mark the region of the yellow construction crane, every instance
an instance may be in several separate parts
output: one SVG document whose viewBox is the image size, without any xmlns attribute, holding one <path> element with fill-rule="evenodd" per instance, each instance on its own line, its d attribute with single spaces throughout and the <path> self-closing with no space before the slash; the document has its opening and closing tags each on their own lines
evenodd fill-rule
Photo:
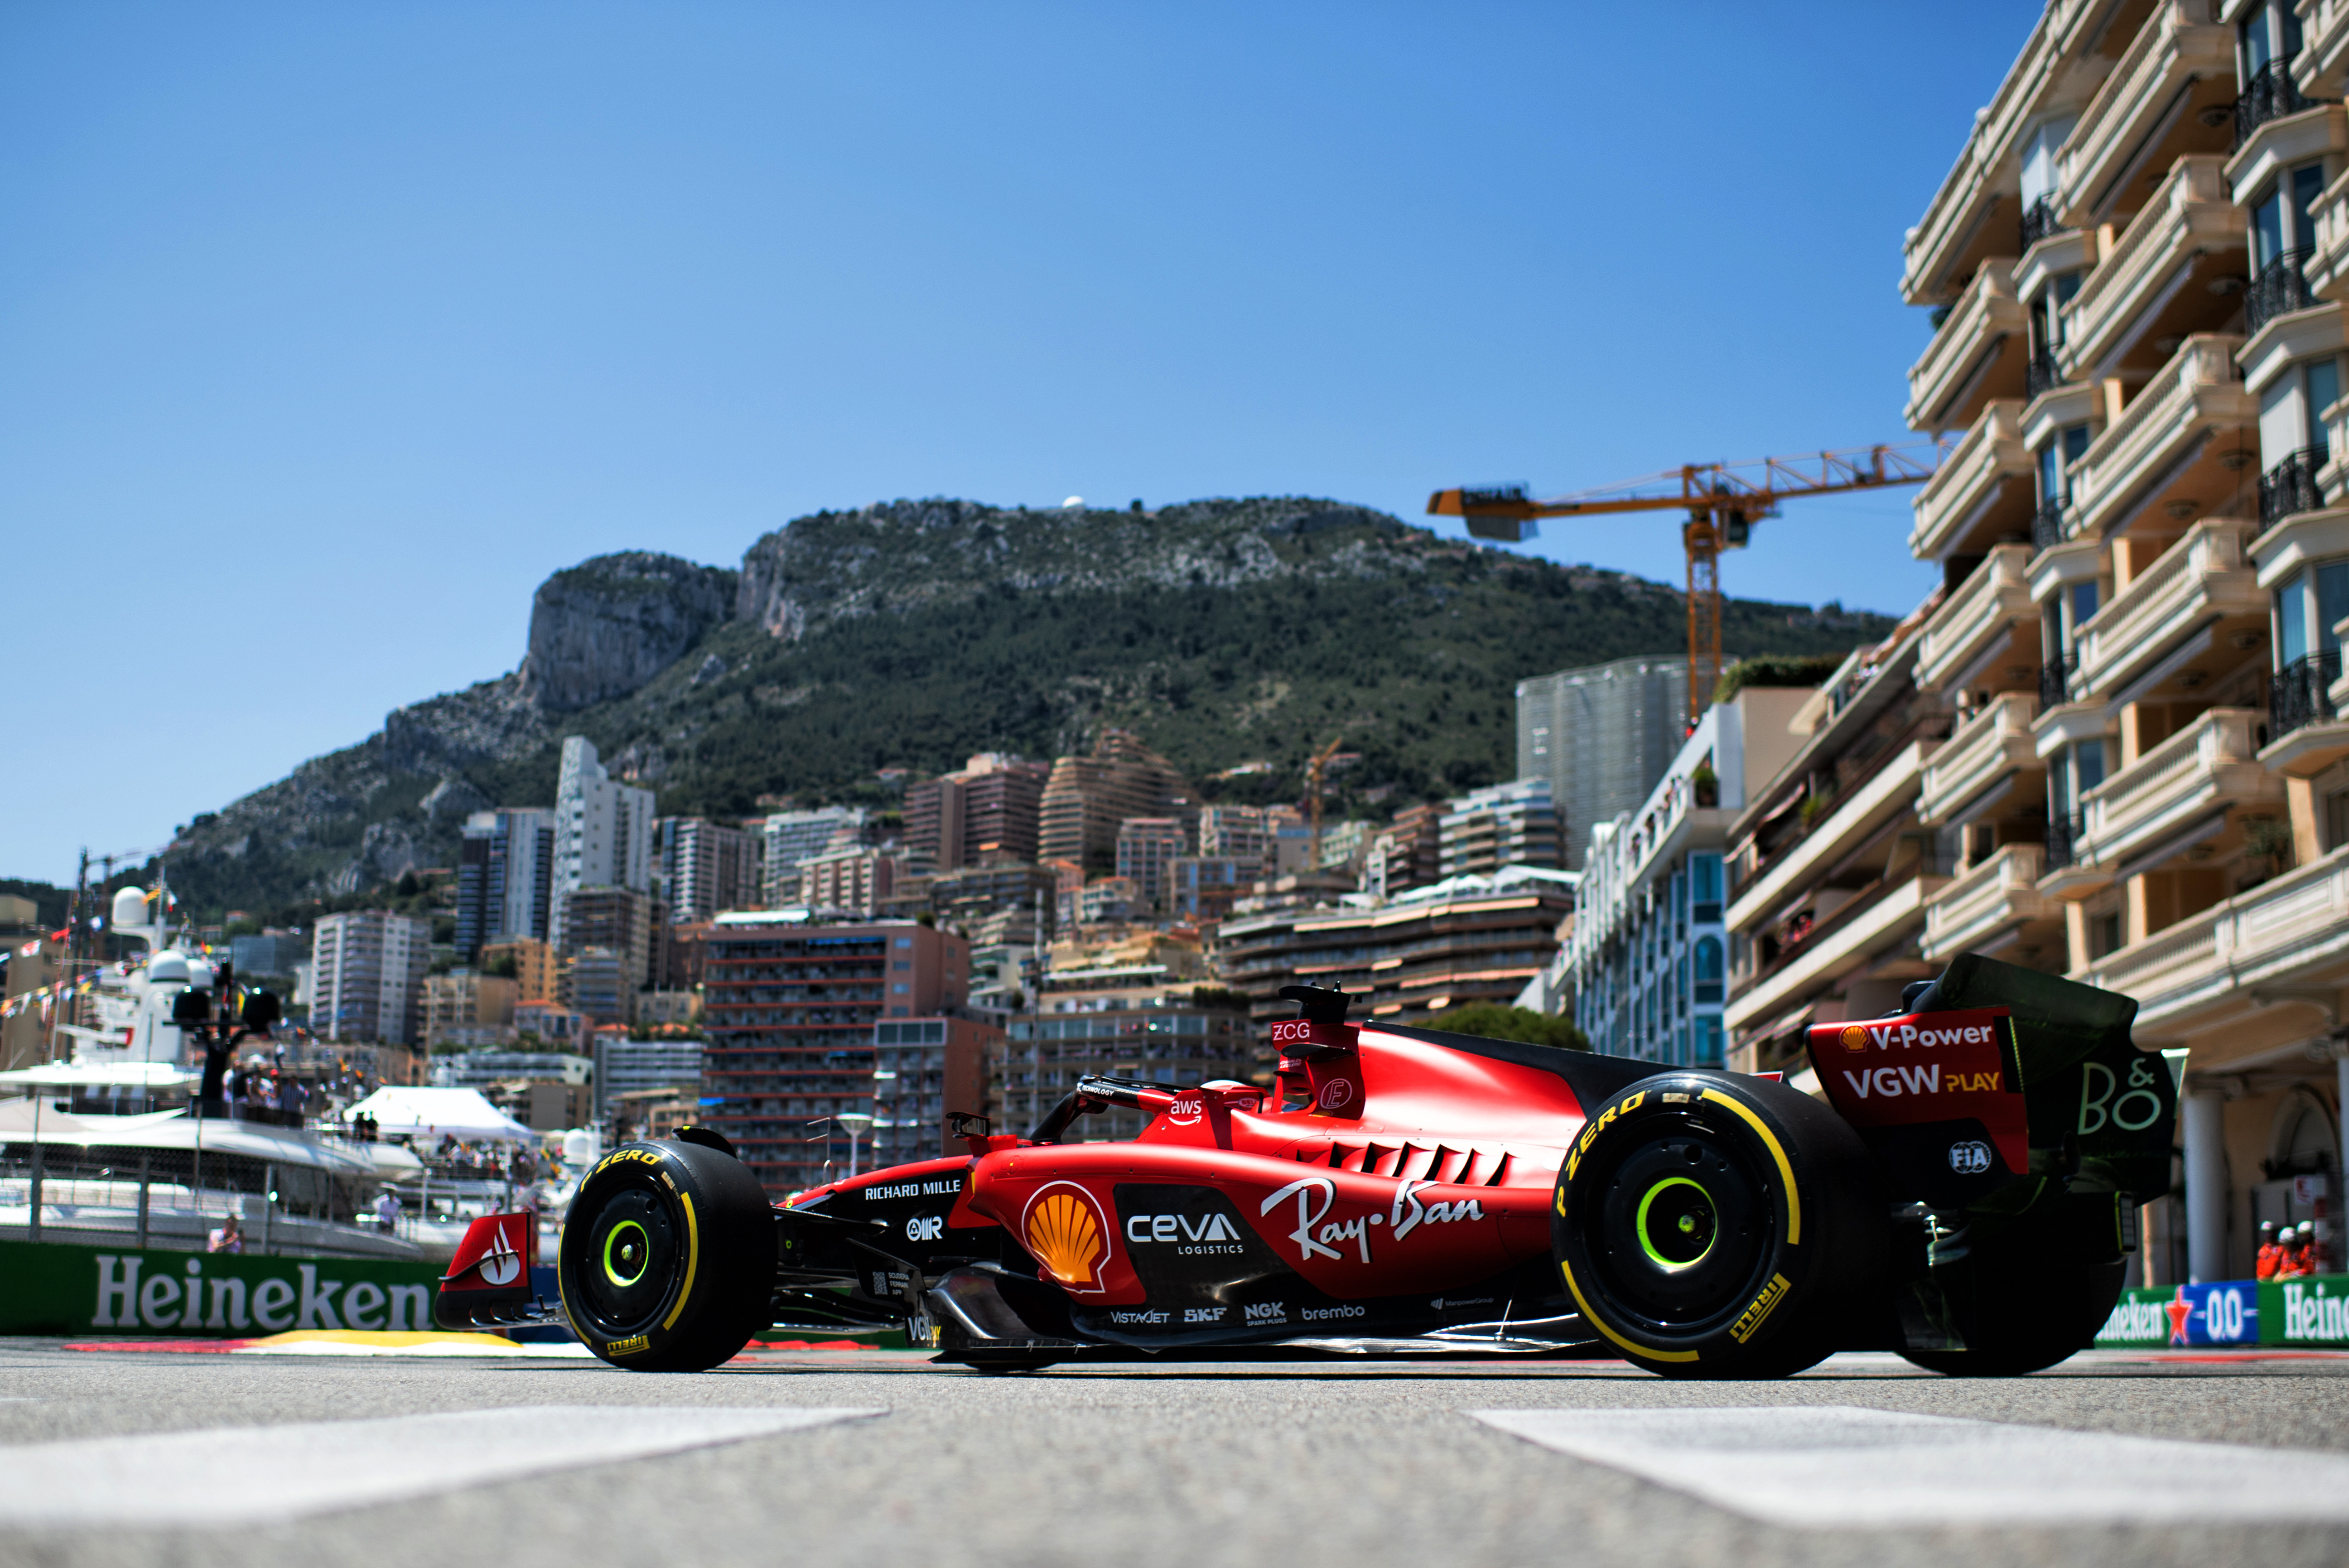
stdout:
<svg viewBox="0 0 2349 1568">
<path fill-rule="evenodd" d="M 1722 667 L 1721 597 L 1717 560 L 1722 550 L 1745 547 L 1754 523 L 1775 514 L 1784 500 L 1923 482 L 1932 477 L 1944 449 L 1930 442 L 1898 447 L 1885 445 L 1738 463 L 1690 464 L 1609 487 L 1545 500 L 1531 499 L 1522 485 L 1436 491 L 1428 503 L 1429 514 L 1462 517 L 1473 537 L 1515 543 L 1531 535 L 1539 518 L 1649 511 L 1684 511 L 1682 535 L 1687 563 L 1688 725 L 1692 731 L 1712 700 Z"/>
<path fill-rule="evenodd" d="M 1310 826 L 1309 872 L 1318 872 L 1320 867 L 1324 774 L 1330 761 L 1338 753 L 1343 742 L 1341 737 L 1335 738 L 1310 757 L 1306 768 L 1306 780 L 1309 800 Z"/>
</svg>

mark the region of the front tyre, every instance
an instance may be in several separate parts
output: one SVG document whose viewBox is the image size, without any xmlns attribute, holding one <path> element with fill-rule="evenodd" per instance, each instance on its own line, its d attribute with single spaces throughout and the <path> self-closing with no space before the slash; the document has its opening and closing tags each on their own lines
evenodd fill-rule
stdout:
<svg viewBox="0 0 2349 1568">
<path fill-rule="evenodd" d="M 605 1158 L 581 1184 L 562 1231 L 557 1279 L 565 1312 L 580 1339 L 599 1357 L 624 1368 L 646 1371 L 698 1372 L 730 1360 L 769 1322 L 776 1269 L 775 1223 L 765 1193 L 745 1166 L 727 1153 L 697 1144 L 664 1141 L 629 1144 Z"/>
<path fill-rule="evenodd" d="M 1842 1118 L 1810 1097 L 1771 1082 L 1725 1075 L 1681 1073 L 1649 1078 L 1596 1107 L 1561 1169 L 1552 1205 L 1555 1258 L 1586 1322 L 1637 1365 L 1668 1376 L 1744 1378 L 1785 1376 L 1819 1361 L 1849 1334 L 1864 1285 L 1881 1272 L 1883 1207 L 1864 1147 Z"/>
</svg>

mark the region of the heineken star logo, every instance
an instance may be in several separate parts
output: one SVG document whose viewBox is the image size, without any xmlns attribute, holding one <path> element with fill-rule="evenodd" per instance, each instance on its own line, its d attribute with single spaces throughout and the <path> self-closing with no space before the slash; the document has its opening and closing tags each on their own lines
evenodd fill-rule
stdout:
<svg viewBox="0 0 2349 1568">
<path fill-rule="evenodd" d="M 2170 1344 L 2188 1345 L 2187 1325 L 2194 1312 L 2193 1306 L 2185 1297 L 2184 1285 L 2179 1285 L 2172 1301 L 2164 1304 L 2163 1309 L 2171 1324 Z"/>
</svg>

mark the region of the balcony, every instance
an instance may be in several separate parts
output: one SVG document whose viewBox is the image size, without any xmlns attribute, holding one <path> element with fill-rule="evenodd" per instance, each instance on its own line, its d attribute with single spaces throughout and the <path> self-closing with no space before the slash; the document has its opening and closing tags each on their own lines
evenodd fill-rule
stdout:
<svg viewBox="0 0 2349 1568">
<path fill-rule="evenodd" d="M 2305 99 L 2300 110 L 2263 120 L 2227 161 L 2226 174 L 2233 199 L 2246 209 L 2255 204 L 2283 171 L 2298 164 L 2343 151 L 2349 144 L 2349 123 L 2339 103 Z"/>
<path fill-rule="evenodd" d="M 1731 1000 L 1723 1013 L 1725 1026 L 1734 1033 L 1779 1015 L 1790 1006 L 1909 940 L 1922 928 L 1926 905 L 1950 879 L 1927 868 L 1902 880 L 1888 879 L 1840 908 L 1812 929 L 1803 941 Z"/>
<path fill-rule="evenodd" d="M 2301 0 L 2298 7 L 2302 24 L 2302 47 L 2290 62 L 2292 76 L 2303 93 L 2319 93 L 2340 82 L 2349 70 L 2349 0 Z"/>
<path fill-rule="evenodd" d="M 1918 811 L 1920 823 L 1930 827 L 1973 822 L 2013 802 L 2020 792 L 2036 805 L 2044 778 L 2031 725 L 2037 713 L 2034 695 L 2013 691 L 1996 698 L 1954 732 L 1925 769 Z"/>
<path fill-rule="evenodd" d="M 1914 524 L 1909 544 L 1913 556 L 1925 560 L 1972 551 L 2024 526 L 2033 504 L 2033 472 L 2032 457 L 2023 443 L 2021 420 L 2023 404 L 2017 400 L 1995 400 L 1986 404 L 1981 415 L 1940 464 L 1914 504 Z"/>
<path fill-rule="evenodd" d="M 2265 716 L 2254 710 L 2221 708 L 2206 711 L 2182 730 L 2084 796 L 2077 859 L 2105 867 L 2124 877 L 2152 867 L 2189 844 L 2216 835 L 2228 813 L 2242 805 L 2282 802 L 2283 783 L 2256 761 Z"/>
<path fill-rule="evenodd" d="M 2234 104 L 2234 141 L 2238 151 L 2247 146 L 2262 125 L 2309 110 L 2326 101 L 2307 96 L 2293 78 L 2289 61 L 2271 61 L 2254 73 Z"/>
<path fill-rule="evenodd" d="M 1746 886 L 1737 891 L 1724 919 L 1732 930 L 1748 930 L 1770 918 L 1779 906 L 1818 879 L 1843 857 L 1909 806 L 1921 788 L 1924 765 L 1943 742 L 1938 740 L 1918 740 L 1899 748 L 1872 774 L 1863 779 L 1803 836 L 1777 853 Z"/>
<path fill-rule="evenodd" d="M 2189 1021 L 2204 1029 L 2221 1010 L 2253 1011 L 2263 1004 L 2253 987 L 2334 990 L 2349 979 L 2349 849 L 2344 847 L 2251 888 L 2075 971 L 2071 978 L 2131 996 L 2139 1002 L 2137 1028 L 2174 1031 Z"/>
<path fill-rule="evenodd" d="M 2043 708 L 2063 707 L 2069 700 L 2069 684 L 2074 660 L 2069 655 L 2063 659 L 2043 662 L 2040 672 L 2039 699 Z"/>
<path fill-rule="evenodd" d="M 1991 102 L 1979 114 L 1970 136 L 1926 212 L 1904 241 L 1902 294 L 1911 305 L 1939 302 L 2016 234 L 2017 153 L 2022 138 L 2043 116 L 2085 100 L 2096 65 L 2089 57 L 2097 49 L 2122 42 L 2101 36 L 2110 10 L 2099 0 L 2050 0 Z"/>
<path fill-rule="evenodd" d="M 2032 518 L 2031 535 L 2033 547 L 2036 552 L 2052 549 L 2063 543 L 2066 535 L 2064 504 L 2059 498 L 2044 502 L 2036 509 Z"/>
<path fill-rule="evenodd" d="M 1961 952 L 1994 950 L 2011 938 L 2027 933 L 2040 937 L 2043 946 L 2061 942 L 2064 903 L 2037 891 L 2043 867 L 2043 846 L 2035 844 L 2009 844 L 1939 889 L 1927 903 L 1922 957 L 1939 966 Z"/>
<path fill-rule="evenodd" d="M 2225 159 L 2216 154 L 2199 154 L 2179 159 L 2064 309 L 2065 342 L 2060 351 L 2063 368 L 2069 378 L 2106 377 L 2126 369 L 2148 369 L 2158 364 L 2149 346 L 2192 333 L 2223 318 L 2228 307 L 2213 289 L 2235 286 L 2224 280 L 2240 277 L 2248 215 L 2233 201 L 2224 175 Z"/>
<path fill-rule="evenodd" d="M 2031 596 L 2027 567 L 2033 552 L 2029 545 L 1998 545 L 1920 628 L 1917 683 L 1921 690 L 1934 691 L 1972 684 L 1986 665 L 2020 664 L 2028 679 L 2039 662 L 2038 618 Z"/>
<path fill-rule="evenodd" d="M 2349 172 L 2324 187 L 2312 205 L 2313 247 L 2302 268 L 2312 293 L 2320 298 L 2339 302 L 2349 300 Z"/>
<path fill-rule="evenodd" d="M 2175 500 L 2197 509 L 2220 503 L 2238 487 L 2236 476 L 2221 461 L 2230 443 L 2215 438 L 2256 431 L 2259 400 L 2241 385 L 2233 359 L 2243 340 L 2230 335 L 2199 334 L 2188 337 L 2168 362 L 2091 444 L 2074 468 L 2075 532 L 2106 536 Z"/>
<path fill-rule="evenodd" d="M 2349 757 L 2349 717 L 2344 717 L 2341 701 L 2342 658 L 2337 647 L 2303 657 L 2271 676 L 2270 717 L 2271 742 L 2260 752 L 2260 761 L 2271 771 L 2287 778 L 2312 778 Z"/>
<path fill-rule="evenodd" d="M 2127 690 L 2142 677 L 2163 674 L 2171 655 L 2189 641 L 2210 649 L 2199 680 L 2184 684 L 2188 692 L 2221 672 L 2216 666 L 2240 664 L 2251 647 L 2265 644 L 2268 600 L 2243 550 L 2248 526 L 2233 519 L 2208 519 L 2196 524 L 2076 630 L 2080 670 L 2073 691 L 2075 700 L 2133 701 L 2152 693 Z M 2238 644 L 2240 635 L 2256 630 L 2253 644 Z"/>
<path fill-rule="evenodd" d="M 2255 336 L 2265 324 L 2278 317 L 2322 304 L 2313 293 L 2304 274 L 2305 264 L 2313 254 L 2313 247 L 2285 252 L 2270 262 L 2252 278 L 2244 297 L 2245 335 Z"/>
<path fill-rule="evenodd" d="M 2019 245 L 2021 253 L 2027 253 L 2039 242 L 2065 229 L 2055 206 L 2049 197 L 2042 196 L 2023 210 L 2019 225 Z"/>
<path fill-rule="evenodd" d="M 1956 302 L 1927 351 L 1908 372 L 1911 394 L 1906 418 L 1913 430 L 1938 431 L 1971 424 L 1991 399 L 2021 397 L 2024 390 L 2027 331 L 2027 310 L 2013 292 L 2011 260 L 1986 261 Z"/>
<path fill-rule="evenodd" d="M 2208 150 L 2214 131 L 2204 127 L 2201 113 L 2228 108 L 2236 68 L 2233 29 L 2211 23 L 2209 7 L 2200 0 L 2161 0 L 2087 107 L 2058 157 L 2067 219 L 2079 227 L 2108 221 L 2134 196 L 2127 184 L 2138 170 L 2159 170 L 2181 153 Z"/>
<path fill-rule="evenodd" d="M 2325 504 L 2315 477 L 2327 460 L 2327 453 L 2322 449 L 2304 448 L 2289 454 L 2281 463 L 2261 476 L 2258 483 L 2260 520 L 2263 529 L 2293 515 L 2323 510 Z"/>
</svg>

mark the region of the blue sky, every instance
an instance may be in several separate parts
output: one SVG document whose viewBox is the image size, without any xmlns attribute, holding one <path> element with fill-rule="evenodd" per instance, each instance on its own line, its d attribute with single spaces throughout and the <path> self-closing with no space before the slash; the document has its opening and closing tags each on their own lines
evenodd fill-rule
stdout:
<svg viewBox="0 0 2349 1568">
<path fill-rule="evenodd" d="M 1025 504 L 1275 493 L 1325 494 L 1417 515 L 1439 485 L 1514 479 L 1556 493 L 1690 462 L 1902 440 L 1903 375 L 1929 332 L 1896 295 L 1900 246 L 2040 9 L 2033 0 L 1942 5 L 882 6 L 562 4 L 119 5 L 0 6 L 0 522 L 15 701 L 0 787 L 0 874 L 68 878 L 74 853 L 152 847 L 185 820 L 376 729 L 387 709 L 512 669 L 539 580 L 593 553 L 646 547 L 730 565 L 756 535 L 807 511 L 934 493 Z M 1733 593 L 1905 611 L 1930 576 L 1906 557 L 1903 504 L 1877 495 L 1796 506 L 1723 566 Z M 1547 525 L 1539 553 L 1679 579 L 1673 526 L 1621 520 Z"/>
</svg>

